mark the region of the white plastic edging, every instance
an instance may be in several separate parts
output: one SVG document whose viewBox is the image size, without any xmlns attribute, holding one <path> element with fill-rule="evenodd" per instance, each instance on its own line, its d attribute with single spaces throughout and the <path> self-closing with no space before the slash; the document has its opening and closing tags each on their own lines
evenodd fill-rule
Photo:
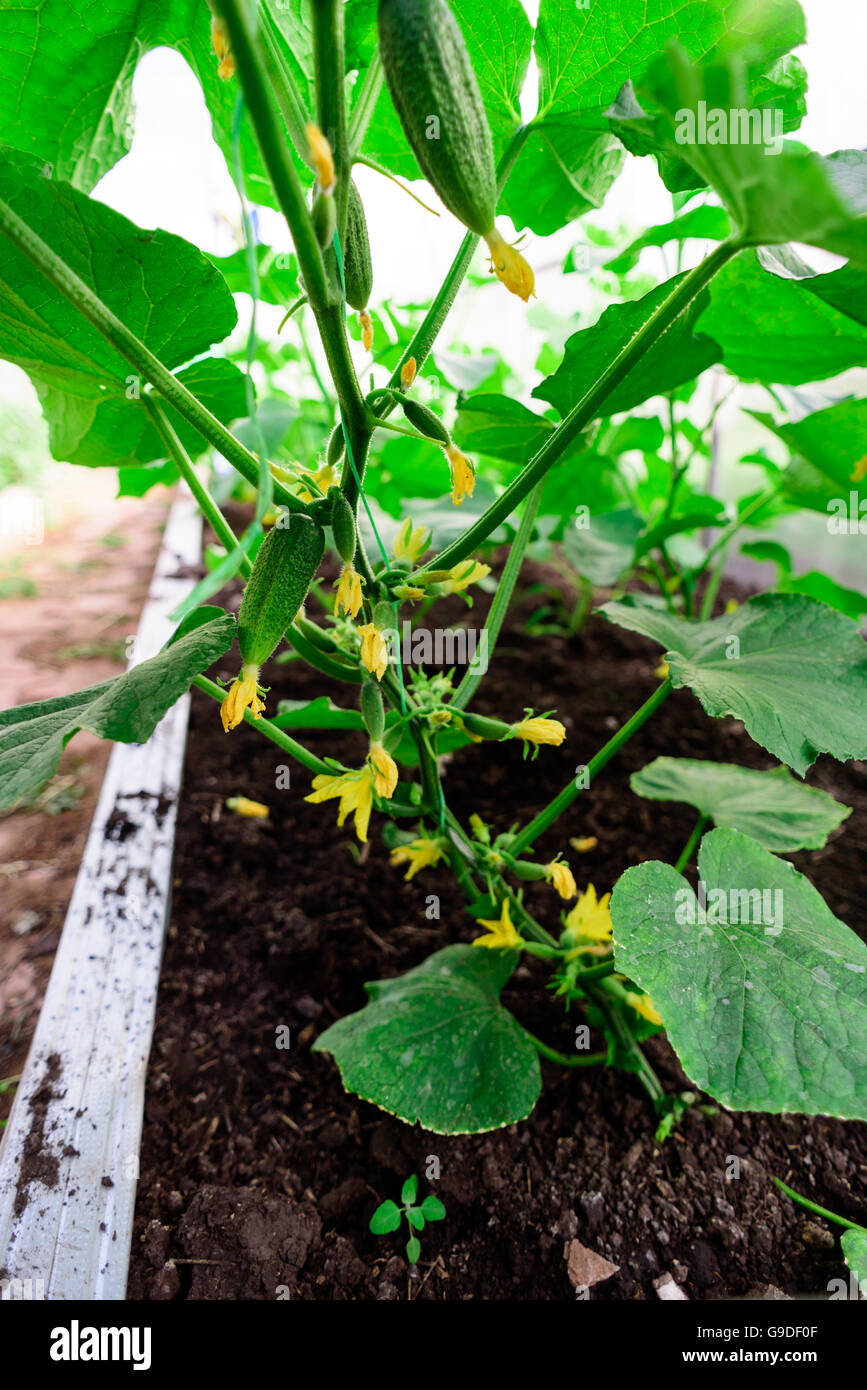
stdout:
<svg viewBox="0 0 867 1390">
<path fill-rule="evenodd" d="M 121 1300 L 125 1297 L 138 1168 L 145 1082 L 171 891 L 172 854 L 189 711 L 189 695 L 174 704 L 146 745 L 117 744 L 112 751 L 28 1058 L 0 1148 L 0 1299 Z M 158 653 L 175 626 L 169 616 L 193 588 L 194 579 L 176 575 L 179 567 L 197 565 L 201 555 L 201 519 L 186 492 L 172 506 L 134 646 L 131 666 Z"/>
</svg>

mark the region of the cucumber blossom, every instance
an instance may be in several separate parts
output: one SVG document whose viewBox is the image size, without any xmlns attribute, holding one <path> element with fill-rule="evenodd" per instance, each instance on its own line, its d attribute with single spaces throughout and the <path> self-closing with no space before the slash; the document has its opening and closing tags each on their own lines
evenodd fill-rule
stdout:
<svg viewBox="0 0 867 1390">
<path fill-rule="evenodd" d="M 409 423 L 421 433 L 442 445 L 447 446 L 452 442 L 448 431 L 434 412 L 419 402 L 408 399 L 401 399 L 400 403 L 404 414 Z"/>
<path fill-rule="evenodd" d="M 372 290 L 372 266 L 369 239 L 363 205 L 354 181 L 350 179 L 348 193 L 347 219 L 344 258 L 345 297 L 350 306 L 360 312 L 366 307 Z"/>
<path fill-rule="evenodd" d="M 353 510 L 342 490 L 336 486 L 329 489 L 329 496 L 332 502 L 331 523 L 335 547 L 344 563 L 350 564 L 354 558 L 356 547 L 356 526 Z"/>
<path fill-rule="evenodd" d="M 406 137 L 421 168 L 445 205 L 468 228 L 482 237 L 494 227 L 497 193 L 493 145 L 485 109 L 461 31 L 447 0 L 379 0 L 378 11 L 379 48 L 387 83 Z"/>
<path fill-rule="evenodd" d="M 320 525 L 302 513 L 293 513 L 271 529 L 262 542 L 249 580 L 245 588 L 238 618 L 238 641 L 244 664 L 260 666 L 268 659 L 300 608 L 324 554 L 324 533 Z"/>
</svg>

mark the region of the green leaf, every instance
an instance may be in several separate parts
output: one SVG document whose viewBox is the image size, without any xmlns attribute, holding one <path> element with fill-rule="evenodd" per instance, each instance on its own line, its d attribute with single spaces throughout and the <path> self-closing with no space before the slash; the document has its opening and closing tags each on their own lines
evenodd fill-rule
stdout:
<svg viewBox="0 0 867 1390">
<path fill-rule="evenodd" d="M 132 86 L 138 62 L 149 51 L 163 45 L 177 50 L 198 78 L 210 113 L 215 139 L 231 168 L 233 115 L 239 89 L 237 80 L 221 81 L 211 42 L 211 15 L 208 6 L 196 0 L 121 0 L 75 8 L 68 0 L 16 0 L 0 9 L 0 52 L 4 77 L 0 93 L 0 143 L 14 145 L 52 164 L 58 177 L 87 192 L 131 148 L 134 108 Z M 310 111 L 312 91 L 312 49 L 308 15 L 300 0 L 283 0 L 273 11 L 284 36 L 281 48 Z M 242 156 L 249 200 L 275 207 L 274 198 L 249 121 L 242 127 Z"/>
<path fill-rule="evenodd" d="M 867 649 L 854 621 L 814 600 L 798 594 L 770 593 L 754 597 L 733 612 L 707 622 L 691 622 L 627 599 L 604 605 L 600 611 L 618 625 L 646 635 L 664 646 L 674 688 L 689 686 L 711 716 L 739 718 L 752 738 L 802 776 L 822 752 L 840 759 L 867 757 L 867 728 L 863 716 L 867 694 Z"/>
<path fill-rule="evenodd" d="M 279 702 L 273 722 L 279 727 L 285 729 L 360 729 L 364 727 L 360 712 L 356 710 L 347 710 L 334 705 L 330 697 L 322 695 L 315 698 L 311 701 L 283 699 Z"/>
<path fill-rule="evenodd" d="M 459 405 L 453 433 L 454 440 L 461 448 L 522 464 L 532 457 L 547 440 L 554 428 L 551 422 L 530 410 L 519 401 L 507 396 L 491 394 L 481 394 L 470 397 Z"/>
<path fill-rule="evenodd" d="M 41 175 L 31 160 L 0 152 L 0 195 L 143 342 L 171 369 L 201 354 L 232 331 L 237 317 L 233 299 L 215 268 L 198 250 L 180 238 L 161 231 L 145 231 L 107 207 Z M 53 457 L 86 465 L 147 463 L 166 454 L 141 397 L 143 385 L 128 363 L 11 242 L 4 238 L 0 248 L 0 356 L 25 369 L 36 387 L 48 424 Z M 197 361 L 177 375 L 224 421 L 246 412 L 243 377 L 234 365 L 220 358 Z M 168 414 L 186 447 L 197 454 L 205 447 L 201 437 L 169 407 Z"/>
<path fill-rule="evenodd" d="M 296 257 L 292 253 L 280 252 L 259 243 L 255 248 L 258 277 L 259 300 L 278 306 L 287 307 L 301 294 Z M 247 249 L 243 247 L 227 256 L 209 256 L 208 258 L 219 272 L 232 292 L 251 294 Z"/>
<path fill-rule="evenodd" d="M 406 1249 L 406 1253 L 407 1259 L 410 1265 L 415 1265 L 420 1258 L 421 1248 L 419 1240 L 414 1236 L 407 1242 Z"/>
<path fill-rule="evenodd" d="M 385 1200 L 374 1212 L 369 1223 L 369 1228 L 372 1233 L 379 1235 L 389 1233 L 399 1228 L 401 1221 L 401 1212 L 398 1206 L 391 1200 Z"/>
<path fill-rule="evenodd" d="M 816 287 L 813 280 L 784 279 L 763 270 L 754 254 L 744 254 L 727 263 L 710 286 L 710 305 L 701 316 L 700 327 L 721 346 L 723 363 L 729 371 L 747 381 L 794 384 L 820 380 L 867 362 L 867 325 L 833 304 L 838 295 L 834 277 L 844 273 L 848 286 L 855 277 L 867 284 L 867 275 L 848 267 L 814 279 L 827 283 Z"/>
<path fill-rule="evenodd" d="M 588 123 L 584 115 L 567 115 L 547 117 L 531 126 L 500 200 L 500 207 L 512 220 L 518 229 L 528 228 L 541 237 L 549 235 L 591 210 L 600 207 L 624 165 L 625 157 L 621 145 L 604 122 Z"/>
<path fill-rule="evenodd" d="M 613 305 L 605 310 L 596 324 L 573 335 L 567 340 L 563 361 L 557 371 L 534 388 L 532 396 L 551 402 L 563 417 L 591 387 L 611 361 L 656 311 L 684 276 L 676 276 L 660 285 L 639 300 Z M 629 410 L 655 395 L 667 392 L 690 380 L 720 358 L 720 349 L 706 334 L 693 332 L 695 322 L 708 304 L 708 296 L 705 290 L 674 321 L 604 401 L 604 414 Z"/>
<path fill-rule="evenodd" d="M 634 562 L 637 541 L 644 528 L 644 520 L 627 506 L 599 515 L 591 515 L 589 527 L 579 527 L 577 523 L 566 527 L 563 538 L 563 550 L 567 559 L 580 575 L 599 586 L 611 586 Z"/>
<path fill-rule="evenodd" d="M 825 845 L 829 833 L 851 814 L 851 810 L 823 791 L 800 783 L 782 766 L 766 772 L 740 766 L 681 758 L 660 757 L 631 776 L 630 787 L 639 795 L 656 800 L 686 802 L 713 820 L 718 827 L 729 827 L 750 835 L 756 842 L 777 853 L 794 851 L 802 848 L 819 849 Z"/>
<path fill-rule="evenodd" d="M 407 1218 L 411 1227 L 420 1231 L 424 1229 L 425 1225 L 425 1220 L 424 1216 L 419 1208 L 409 1207 L 406 1212 Z"/>
<path fill-rule="evenodd" d="M 776 424 L 770 416 L 759 412 L 751 412 L 757 420 L 786 443 L 794 456 L 784 476 L 786 494 L 801 506 L 830 514 L 828 529 L 846 531 L 850 520 L 858 522 L 860 504 L 867 499 L 867 476 L 857 477 L 867 458 L 867 400 L 845 400 L 834 405 L 807 415 L 797 422 Z"/>
<path fill-rule="evenodd" d="M 131 496 L 142 497 L 155 485 L 173 487 L 179 480 L 180 474 L 174 462 L 138 467 L 121 466 L 118 470 L 118 497 Z"/>
<path fill-rule="evenodd" d="M 401 1201 L 404 1206 L 412 1205 L 416 1199 L 418 1191 L 418 1176 L 414 1174 L 404 1182 L 401 1193 Z"/>
<path fill-rule="evenodd" d="M 854 619 L 859 618 L 867 612 L 867 594 L 841 585 L 822 572 L 813 570 L 800 576 L 787 579 L 780 587 L 789 592 L 806 594 Z"/>
<path fill-rule="evenodd" d="M 696 67 L 681 44 L 671 41 L 663 55 L 653 63 L 636 89 L 639 107 L 621 101 L 612 120 L 615 129 L 635 152 L 658 154 L 662 160 L 690 166 L 698 186 L 710 184 L 721 197 L 746 245 L 776 245 L 795 241 L 829 250 L 863 264 L 867 261 L 867 220 L 864 202 L 864 179 L 867 157 L 858 151 L 841 151 L 825 159 L 783 138 L 775 117 L 781 116 L 779 87 L 762 80 L 740 55 Z M 730 125 L 741 112 L 763 126 L 761 134 Z M 712 122 L 725 122 L 721 137 Z"/>
<path fill-rule="evenodd" d="M 845 1230 L 841 1237 L 841 1247 L 847 1266 L 854 1272 L 862 1297 L 867 1293 L 867 1230 L 859 1228 Z"/>
<path fill-rule="evenodd" d="M 421 1204 L 421 1210 L 428 1222 L 440 1220 L 444 1219 L 446 1215 L 446 1209 L 443 1203 L 433 1194 L 428 1194 L 423 1200 Z"/>
<path fill-rule="evenodd" d="M 405 1121 L 442 1134 L 478 1133 L 512 1124 L 530 1114 L 542 1086 L 537 1051 L 524 1030 L 499 1003 L 499 993 L 515 967 L 516 955 L 458 944 L 438 951 L 415 969 L 394 979 L 366 985 L 371 1000 L 362 1010 L 336 1022 L 318 1038 L 312 1050 L 332 1053 L 346 1088 Z"/>
<path fill-rule="evenodd" d="M 235 620 L 226 614 L 192 630 L 152 658 L 137 665 L 122 675 L 83 690 L 0 712 L 0 808 L 7 809 L 23 798 L 31 799 L 56 772 L 63 749 L 76 732 L 83 729 L 101 738 L 128 743 L 145 743 L 169 708 L 188 690 L 193 680 L 229 649 L 234 638 Z"/>
<path fill-rule="evenodd" d="M 622 275 L 633 269 L 638 263 L 641 251 L 647 247 L 662 247 L 673 241 L 681 244 L 690 239 L 722 241 L 728 236 L 731 228 L 730 220 L 724 209 L 710 204 L 704 204 L 691 209 L 671 221 L 651 227 L 605 264 L 607 270 Z"/>
<path fill-rule="evenodd" d="M 651 861 L 626 870 L 614 888 L 611 904 L 616 966 L 650 995 L 687 1074 L 695 1084 L 732 1109 L 822 1114 L 867 1119 L 867 1066 L 864 1043 L 867 1020 L 867 946 L 833 914 L 808 880 L 747 836 L 731 829 L 716 829 L 704 838 L 698 854 L 699 878 L 706 896 L 705 912 L 688 882 L 669 865 Z"/>
</svg>

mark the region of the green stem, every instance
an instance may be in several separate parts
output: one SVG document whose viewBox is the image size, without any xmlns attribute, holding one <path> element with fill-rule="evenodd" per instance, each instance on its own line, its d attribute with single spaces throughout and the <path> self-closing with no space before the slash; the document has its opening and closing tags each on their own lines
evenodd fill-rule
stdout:
<svg viewBox="0 0 867 1390">
<path fill-rule="evenodd" d="M 343 664 L 326 654 L 309 640 L 297 625 L 293 624 L 286 630 L 285 639 L 308 664 L 334 679 L 347 683 L 362 685 L 363 676 L 359 669 Z"/>
<path fill-rule="evenodd" d="M 261 716 L 255 720 L 249 709 L 244 712 L 244 721 L 255 729 L 308 769 L 317 774 L 334 775 L 334 769 L 306 749 L 269 720 Z M 220 703 L 225 699 L 226 692 L 223 688 L 204 676 L 197 676 L 193 682 L 196 687 Z"/>
<path fill-rule="evenodd" d="M 351 155 L 354 161 L 362 162 L 359 153 L 375 110 L 383 84 L 384 76 L 378 49 L 375 49 L 355 99 L 349 125 L 348 139 Z"/>
<path fill-rule="evenodd" d="M 447 568 L 470 555 L 514 510 L 518 504 L 559 459 L 573 440 L 596 415 L 607 397 L 725 264 L 742 249 L 738 242 L 724 242 L 678 283 L 650 317 L 624 346 L 554 431 L 522 471 L 477 521 L 425 567 Z"/>
<path fill-rule="evenodd" d="M 490 659 L 497 641 L 532 532 L 544 485 L 541 481 L 528 498 L 517 536 L 511 546 L 508 558 L 490 608 L 484 630 L 487 635 L 487 658 Z M 467 669 L 451 702 L 456 708 L 465 708 L 474 695 L 486 672 L 473 668 L 472 663 Z"/>
<path fill-rule="evenodd" d="M 239 541 L 213 497 L 198 476 L 191 460 L 167 416 L 160 401 L 146 393 L 142 398 L 165 445 L 200 509 L 220 542 L 229 554 L 239 546 Z M 248 576 L 252 570 L 252 563 L 246 554 L 242 560 L 241 569 Z"/>
<path fill-rule="evenodd" d="M 587 780 L 591 783 L 593 778 L 625 744 L 666 698 L 672 688 L 670 679 L 666 679 L 653 694 L 599 751 L 587 766 Z M 521 831 L 509 845 L 509 853 L 518 858 L 544 831 L 548 829 L 584 788 L 576 786 L 574 779 Z"/>
<path fill-rule="evenodd" d="M 226 428 L 105 304 L 94 292 L 18 215 L 7 203 L 0 199 L 0 230 L 76 308 L 136 370 L 143 380 L 151 384 L 176 410 L 190 424 L 254 486 L 259 484 L 259 464 L 254 454 L 245 448 Z M 307 511 L 306 507 L 282 486 L 275 485 L 275 498 L 292 510 Z"/>
<path fill-rule="evenodd" d="M 523 1031 L 543 1057 L 562 1066 L 569 1067 L 587 1067 L 605 1064 L 607 1057 L 606 1052 L 589 1053 L 582 1055 L 570 1056 L 550 1047 L 521 1025 Z"/>
<path fill-rule="evenodd" d="M 680 873 L 690 861 L 707 823 L 709 818 L 706 814 L 700 814 L 694 827 L 675 865 L 676 871 Z"/>
<path fill-rule="evenodd" d="M 334 194 L 337 216 L 337 230 L 341 246 L 345 244 L 348 187 L 351 165 L 347 134 L 344 89 L 344 0 L 315 0 L 311 8 L 313 28 L 313 46 L 318 124 L 328 140 L 334 157 L 337 185 Z"/>
<path fill-rule="evenodd" d="M 791 1199 L 805 1208 L 821 1216 L 825 1219 L 849 1229 L 864 1231 L 867 1233 L 867 1229 L 858 1223 L 843 1218 L 796 1192 L 776 1176 L 772 1175 L 772 1181 L 779 1188 Z"/>
<path fill-rule="evenodd" d="M 782 478 L 773 484 L 745 507 L 742 513 L 725 527 L 719 536 L 708 549 L 700 564 L 693 572 L 693 580 L 701 575 L 708 567 L 713 558 L 728 545 L 735 533 L 739 530 L 755 515 L 777 495 L 782 486 Z"/>
<path fill-rule="evenodd" d="M 269 5 L 263 0 L 259 12 L 261 21 L 260 30 L 265 67 L 280 110 L 297 153 L 302 160 L 312 167 L 305 127 L 310 118 L 304 106 L 299 89 L 283 54 L 279 29 L 270 11 Z"/>
<path fill-rule="evenodd" d="M 725 570 L 728 554 L 728 548 L 726 544 L 721 550 L 711 573 L 703 596 L 699 614 L 699 621 L 707 621 L 712 615 L 714 605 Z"/>
</svg>

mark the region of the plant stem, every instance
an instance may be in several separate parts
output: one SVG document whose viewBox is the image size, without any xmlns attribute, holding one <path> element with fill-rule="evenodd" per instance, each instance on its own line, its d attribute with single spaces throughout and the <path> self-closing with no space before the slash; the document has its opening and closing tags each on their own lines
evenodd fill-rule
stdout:
<svg viewBox="0 0 867 1390">
<path fill-rule="evenodd" d="M 703 832 L 709 818 L 706 814 L 700 814 L 694 827 L 675 865 L 676 872 L 681 872 L 690 861 Z"/>
<path fill-rule="evenodd" d="M 220 542 L 229 554 L 239 547 L 239 541 L 215 500 L 197 475 L 194 466 L 169 420 L 160 401 L 145 393 L 143 400 L 165 445 L 200 509 Z M 249 576 L 252 570 L 252 563 L 245 553 L 241 565 L 242 572 Z"/>
<path fill-rule="evenodd" d="M 587 779 L 589 783 L 660 705 L 673 688 L 668 677 L 638 710 L 598 752 L 587 766 Z M 554 822 L 579 794 L 583 787 L 578 787 L 573 780 L 521 831 L 509 845 L 509 854 L 517 858 Z"/>
<path fill-rule="evenodd" d="M 746 507 L 740 515 L 727 525 L 706 552 L 700 564 L 693 572 L 693 580 L 705 571 L 714 557 L 729 544 L 735 533 L 776 496 L 782 486 L 782 478 L 759 495 Z"/>
<path fill-rule="evenodd" d="M 263 735 L 312 772 L 319 774 L 333 775 L 335 770 L 306 749 L 269 720 L 261 716 L 255 720 L 249 709 L 244 712 L 244 721 Z M 197 676 L 192 683 L 221 704 L 227 694 L 224 689 L 205 676 Z"/>
<path fill-rule="evenodd" d="M 776 1176 L 772 1175 L 772 1181 L 779 1188 L 791 1199 L 805 1208 L 821 1216 L 825 1219 L 849 1229 L 865 1231 L 867 1229 L 858 1223 L 843 1218 L 796 1192 Z"/>
<path fill-rule="evenodd" d="M 570 1056 L 550 1047 L 521 1025 L 523 1031 L 543 1057 L 564 1067 L 587 1067 L 605 1064 L 607 1057 L 606 1052 L 589 1053 L 582 1055 Z"/>
<path fill-rule="evenodd" d="M 264 63 L 280 110 L 298 155 L 312 168 L 305 128 L 309 118 L 293 75 L 287 64 L 280 45 L 280 33 L 266 0 L 262 0 L 259 11 L 261 22 L 259 31 L 262 41 Z"/>
<path fill-rule="evenodd" d="M 220 453 L 255 487 L 259 484 L 259 464 L 254 454 L 245 448 L 226 428 L 108 307 L 94 292 L 28 225 L 7 203 L 0 199 L 0 230 L 76 308 L 136 370 L 143 380 L 149 383 Z M 297 511 L 307 511 L 307 507 L 283 487 L 275 484 L 275 495 L 282 505 Z"/>
<path fill-rule="evenodd" d="M 532 532 L 544 485 L 541 481 L 527 499 L 518 533 L 510 549 L 508 558 L 491 604 L 484 630 L 488 640 L 487 658 L 491 656 L 497 641 Z M 471 663 L 467 669 L 451 702 L 456 708 L 465 708 L 474 695 L 484 676 L 485 672 L 474 668 Z"/>
<path fill-rule="evenodd" d="M 351 162 L 347 134 L 344 89 L 344 0 L 314 0 L 311 9 L 313 28 L 313 45 L 318 124 L 328 140 L 334 157 L 337 185 L 334 194 L 337 216 L 336 223 L 340 244 L 345 244 L 348 191 Z"/>
<path fill-rule="evenodd" d="M 686 275 L 615 357 L 554 431 L 522 471 L 477 521 L 425 567 L 448 568 L 472 553 L 500 523 L 508 517 L 523 498 L 561 457 L 570 443 L 595 416 L 606 399 L 632 368 L 727 262 L 742 249 L 739 242 L 723 242 L 703 261 Z"/>
</svg>

